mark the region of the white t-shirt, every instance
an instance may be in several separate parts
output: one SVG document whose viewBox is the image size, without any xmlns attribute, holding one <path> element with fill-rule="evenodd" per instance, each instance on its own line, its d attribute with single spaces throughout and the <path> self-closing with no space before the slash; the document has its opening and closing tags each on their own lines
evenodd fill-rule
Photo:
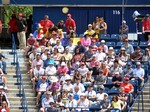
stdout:
<svg viewBox="0 0 150 112">
<path fill-rule="evenodd" d="M 34 60 L 36 56 L 32 53 L 29 55 L 29 59 L 31 60 Z"/>
<path fill-rule="evenodd" d="M 68 91 L 73 91 L 73 85 L 72 84 L 68 85 L 65 83 L 63 86 L 63 91 L 64 89 Z"/>
<path fill-rule="evenodd" d="M 82 76 L 85 76 L 89 70 L 87 70 L 89 69 L 85 67 L 83 68 L 84 69 L 80 68 L 78 70 Z"/>
<path fill-rule="evenodd" d="M 46 83 L 41 83 L 40 86 L 39 91 L 42 91 L 40 92 L 45 91 L 46 91 L 47 87 L 47 83 L 45 82 Z"/>
<path fill-rule="evenodd" d="M 50 107 L 49 103 L 52 102 L 54 102 L 54 99 L 50 97 L 49 99 L 45 98 L 42 99 L 42 105 L 44 105 L 46 107 Z"/>
<path fill-rule="evenodd" d="M 68 48 L 70 53 L 74 53 L 74 50 L 76 46 L 74 45 L 70 46 L 70 45 L 65 48 Z"/>
<path fill-rule="evenodd" d="M 93 90 L 89 92 L 90 91 L 87 91 L 85 92 L 86 96 L 87 96 L 91 97 L 96 96 L 96 92 Z"/>
<path fill-rule="evenodd" d="M 47 55 L 46 55 L 43 53 L 41 57 L 43 59 L 41 60 L 46 60 L 47 59 Z"/>
<path fill-rule="evenodd" d="M 56 74 L 56 69 L 53 65 L 52 67 L 48 66 L 47 68 L 46 66 L 45 72 L 49 74 L 47 75 L 51 75 Z"/>
<path fill-rule="evenodd" d="M 53 48 L 54 51 L 54 48 L 57 48 L 59 52 L 59 53 L 63 53 L 64 51 L 64 47 L 61 45 L 57 46 L 59 45 L 55 45 Z"/>
<path fill-rule="evenodd" d="M 79 88 L 79 91 L 84 92 L 85 90 L 85 88 L 83 84 L 81 83 L 80 83 L 77 85 L 77 84 L 76 82 L 73 86 L 74 89 L 76 86 L 80 87 Z"/>
<path fill-rule="evenodd" d="M 85 107 L 89 107 L 89 100 L 87 99 L 83 100 L 85 101 L 81 101 L 79 100 L 80 103 L 78 105 L 79 107 L 83 107 L 83 108 Z"/>
<path fill-rule="evenodd" d="M 65 79 L 66 81 L 66 78 L 70 77 L 67 73 L 65 76 L 61 76 L 60 80 L 60 82 L 61 80 L 64 85 L 66 83 Z"/>
<path fill-rule="evenodd" d="M 104 59 L 106 56 L 106 54 L 102 52 L 100 52 L 102 53 L 98 52 L 94 55 L 96 55 L 96 59 L 99 61 L 104 61 Z"/>
<path fill-rule="evenodd" d="M 44 75 L 44 69 L 42 67 L 38 70 L 37 68 L 34 68 L 33 74 L 39 76 L 40 76 Z"/>
<path fill-rule="evenodd" d="M 98 101 L 100 101 L 104 99 L 104 95 L 107 93 L 101 93 L 103 94 L 98 93 L 96 96 Z"/>
</svg>

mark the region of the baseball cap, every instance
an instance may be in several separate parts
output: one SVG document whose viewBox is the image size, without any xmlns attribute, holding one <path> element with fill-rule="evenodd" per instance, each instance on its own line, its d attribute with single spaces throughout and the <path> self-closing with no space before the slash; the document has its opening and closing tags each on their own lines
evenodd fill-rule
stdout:
<svg viewBox="0 0 150 112">
<path fill-rule="evenodd" d="M 90 26 L 91 28 L 92 24 L 88 24 L 88 28 Z"/>
<path fill-rule="evenodd" d="M 122 50 L 126 50 L 123 46 L 121 49 Z"/>
<path fill-rule="evenodd" d="M 19 13 L 18 16 L 21 17 L 24 15 L 21 13 Z"/>
<path fill-rule="evenodd" d="M 115 72 L 115 74 L 119 74 L 119 72 Z"/>
<path fill-rule="evenodd" d="M 31 32 L 29 36 L 32 37 L 33 37 L 33 34 Z"/>
<path fill-rule="evenodd" d="M 105 43 L 105 40 L 101 40 L 101 43 Z"/>
<path fill-rule="evenodd" d="M 109 50 L 114 50 L 113 47 L 109 47 Z"/>
<path fill-rule="evenodd" d="M 124 77 L 125 82 L 126 81 L 129 81 L 129 77 L 125 76 L 127 77 Z"/>
<path fill-rule="evenodd" d="M 126 23 L 125 19 L 124 21 L 123 19 L 122 23 Z"/>
<path fill-rule="evenodd" d="M 149 17 L 150 15 L 148 14 L 146 14 L 146 17 Z"/>
<path fill-rule="evenodd" d="M 136 65 L 141 65 L 141 63 L 139 62 L 137 62 Z"/>
</svg>

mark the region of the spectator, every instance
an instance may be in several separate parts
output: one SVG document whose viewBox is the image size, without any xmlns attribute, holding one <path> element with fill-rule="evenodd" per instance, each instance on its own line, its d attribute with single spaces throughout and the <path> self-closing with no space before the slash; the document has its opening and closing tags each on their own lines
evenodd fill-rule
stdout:
<svg viewBox="0 0 150 112">
<path fill-rule="evenodd" d="M 52 31 L 52 33 L 51 37 L 49 41 L 51 42 L 52 46 L 55 46 L 57 42 L 58 39 L 59 41 L 58 34 L 56 31 Z"/>
<path fill-rule="evenodd" d="M 78 78 L 76 79 L 76 83 L 74 83 L 73 88 L 77 87 L 75 86 L 79 87 L 79 90 L 81 93 L 85 91 L 85 87 L 84 86 L 80 81 L 82 79 Z"/>
<path fill-rule="evenodd" d="M 80 91 L 78 86 L 75 86 L 73 89 L 74 98 L 77 102 L 79 99 L 80 94 L 81 96 L 81 91 Z"/>
<path fill-rule="evenodd" d="M 72 57 L 72 53 L 70 53 L 69 48 L 66 47 L 65 49 L 65 53 L 63 55 L 67 61 L 70 61 L 71 60 L 73 56 Z"/>
<path fill-rule="evenodd" d="M 41 78 L 44 74 L 45 70 L 41 67 L 41 63 L 39 62 L 37 62 L 37 64 L 33 71 L 33 74 L 30 74 L 30 77 L 33 84 L 33 90 L 35 90 L 35 87 L 36 83 L 40 77 Z"/>
<path fill-rule="evenodd" d="M 96 99 L 96 93 L 93 89 L 93 85 L 91 84 L 89 84 L 88 87 L 88 89 L 85 93 L 88 99 L 93 101 L 94 100 Z"/>
<path fill-rule="evenodd" d="M 111 105 L 109 100 L 108 99 L 108 95 L 106 94 L 104 94 L 104 98 L 100 103 L 100 107 L 102 112 L 108 112 L 110 108 Z"/>
<path fill-rule="evenodd" d="M 73 90 L 73 85 L 71 83 L 71 77 L 69 76 L 68 75 L 65 79 L 66 83 L 64 83 L 62 88 L 63 90 L 67 90 L 68 92 L 72 92 Z"/>
<path fill-rule="evenodd" d="M 119 93 L 120 92 L 118 96 L 120 100 L 124 102 L 125 103 L 129 102 L 128 101 L 128 93 L 124 91 L 126 90 L 123 90 L 126 88 L 122 87 L 119 89 Z M 131 100 L 130 101 L 131 103 Z"/>
<path fill-rule="evenodd" d="M 0 105 L 1 107 L 4 100 L 7 104 L 9 108 L 10 106 L 7 95 L 6 94 L 4 91 L 4 87 L 2 86 L 0 86 L 0 100 L 1 98 L 0 103 Z"/>
<path fill-rule="evenodd" d="M 66 107 L 69 107 L 74 108 L 70 110 L 74 110 L 75 107 L 77 107 L 77 102 L 74 98 L 74 94 L 70 93 L 69 96 L 69 100 L 66 105 Z"/>
<path fill-rule="evenodd" d="M 128 25 L 127 25 L 125 20 L 123 20 L 122 23 L 122 25 L 121 25 L 119 30 L 120 34 L 120 40 L 123 41 L 126 39 L 129 31 L 129 29 Z"/>
<path fill-rule="evenodd" d="M 118 60 L 115 60 L 113 65 L 110 70 L 109 73 L 110 76 L 114 76 L 116 72 L 119 72 L 120 76 L 122 73 L 122 69 L 119 65 Z"/>
<path fill-rule="evenodd" d="M 111 104 L 111 108 L 114 109 L 119 109 L 120 111 L 124 110 L 126 105 L 120 100 L 119 100 L 118 96 L 113 96 Z M 116 112 L 116 110 L 112 110 L 109 112 Z"/>
<path fill-rule="evenodd" d="M 81 62 L 80 68 L 78 68 L 78 70 L 82 78 L 85 78 L 88 71 L 89 71 L 84 62 Z"/>
<path fill-rule="evenodd" d="M 7 91 L 7 82 L 6 77 L 5 77 L 3 72 L 1 68 L 0 70 L 0 84 L 3 84 L 5 90 Z"/>
<path fill-rule="evenodd" d="M 2 68 L 4 74 L 7 74 L 6 69 L 7 64 L 6 63 L 4 59 L 7 59 L 2 53 L 0 48 L 0 61 L 1 65 L 0 63 L 0 68 Z"/>
<path fill-rule="evenodd" d="M 77 49 L 76 47 L 75 52 L 73 56 L 73 58 L 76 62 L 80 62 L 83 56 L 83 54 L 82 56 L 80 52 L 78 47 Z"/>
<path fill-rule="evenodd" d="M 62 61 L 61 66 L 58 67 L 57 72 L 61 77 L 63 72 L 64 73 L 66 74 L 69 70 L 65 62 L 63 62 Z"/>
<path fill-rule="evenodd" d="M 62 85 L 66 83 L 66 79 L 70 78 L 70 75 L 68 75 L 66 70 L 63 70 L 61 75 L 60 82 L 61 86 Z"/>
<path fill-rule="evenodd" d="M 113 61 L 112 56 L 107 56 L 107 58 L 105 62 L 107 66 L 108 69 L 112 67 L 113 65 Z"/>
<path fill-rule="evenodd" d="M 50 107 L 49 103 L 52 102 L 54 102 L 53 97 L 52 99 L 51 94 L 48 90 L 45 94 L 46 94 L 46 97 L 42 99 L 42 107 L 41 108 L 45 110 L 47 107 Z"/>
<path fill-rule="evenodd" d="M 94 81 L 95 85 L 100 85 L 100 86 L 107 83 L 106 82 L 107 77 L 103 75 L 103 71 L 99 71 L 99 75 L 95 77 L 95 83 Z"/>
<path fill-rule="evenodd" d="M 138 80 L 140 88 L 141 87 L 143 87 L 144 83 L 144 78 L 145 72 L 143 68 L 141 68 L 141 63 L 139 62 L 136 63 L 136 68 L 134 70 L 134 74 L 136 79 Z"/>
<path fill-rule="evenodd" d="M 122 83 L 123 81 L 121 75 L 120 76 L 119 72 L 115 72 L 115 76 L 112 77 L 112 84 L 115 84 L 118 88 Z"/>
<path fill-rule="evenodd" d="M 134 92 L 134 88 L 132 84 L 129 83 L 129 77 L 125 76 L 124 78 L 124 82 L 120 85 L 120 87 L 123 91 L 125 93 L 133 93 Z"/>
<path fill-rule="evenodd" d="M 126 50 L 123 46 L 120 50 L 119 57 L 121 61 L 126 62 L 128 61 L 129 57 L 129 56 L 130 55 L 126 54 Z"/>
<path fill-rule="evenodd" d="M 149 49 L 145 49 L 145 53 L 143 55 L 142 60 L 143 64 L 148 64 L 148 62 L 150 59 L 150 53 Z"/>
<path fill-rule="evenodd" d="M 59 94 L 59 90 L 60 92 L 61 86 L 59 82 L 58 83 L 58 78 L 54 76 L 51 76 L 49 79 L 49 80 L 51 83 L 51 84 L 48 88 L 53 94 L 54 99 L 57 97 L 58 98 L 57 94 L 58 96 Z M 55 94 L 54 95 L 54 93 L 55 93 Z"/>
<path fill-rule="evenodd" d="M 100 20 L 100 35 L 103 34 L 107 34 L 107 23 L 105 22 L 103 17 L 101 17 Z"/>
<path fill-rule="evenodd" d="M 91 44 L 91 38 L 89 36 L 88 32 L 84 32 L 84 39 L 83 37 L 81 43 L 82 41 L 82 46 L 86 48 L 87 50 Z"/>
<path fill-rule="evenodd" d="M 36 39 L 40 38 L 40 35 L 43 34 L 43 28 L 42 30 L 43 26 L 42 28 L 41 24 L 35 23 L 36 30 L 35 30 L 33 34 L 34 38 L 36 38 Z"/>
<path fill-rule="evenodd" d="M 52 21 L 48 19 L 50 18 L 48 17 L 50 16 L 46 15 L 44 16 L 44 20 L 42 20 L 38 23 L 44 28 L 42 28 L 44 33 L 45 34 L 49 28 L 55 27 L 54 26 L 54 25 Z"/>
<path fill-rule="evenodd" d="M 64 48 L 61 44 L 60 40 L 58 40 L 57 39 L 56 44 L 53 48 L 53 49 L 56 48 L 58 49 L 59 53 L 63 53 L 64 52 Z"/>
<path fill-rule="evenodd" d="M 134 76 L 133 72 L 134 72 L 133 68 L 131 67 L 132 65 L 132 63 L 128 63 L 126 67 L 123 71 L 122 75 L 125 76 L 129 76 L 127 77 L 133 78 Z"/>
<path fill-rule="evenodd" d="M 126 53 L 130 55 L 131 54 L 134 52 L 133 46 L 131 44 L 130 45 L 128 41 L 130 40 L 126 39 L 125 38 L 124 43 L 121 47 L 122 47 L 126 49 Z"/>
<path fill-rule="evenodd" d="M 99 74 L 100 68 L 100 62 L 97 61 L 95 64 L 95 67 L 92 68 L 92 72 L 93 70 L 92 75 L 94 78 L 95 80 L 96 76 L 100 75 Z"/>
<path fill-rule="evenodd" d="M 90 61 L 89 64 L 88 68 L 91 69 L 94 67 L 95 67 L 97 60 L 95 55 L 94 54 L 91 58 L 93 59 L 89 60 Z M 85 55 L 86 55 L 86 54 L 85 53 Z M 89 56 L 89 55 L 88 54 L 88 56 Z"/>
<path fill-rule="evenodd" d="M 87 71 L 86 77 L 84 82 L 89 82 L 93 83 L 94 81 L 94 77 L 91 76 L 91 71 L 89 71 L 88 73 Z"/>
<path fill-rule="evenodd" d="M 48 104 L 51 106 L 47 108 L 45 112 L 59 112 L 59 111 L 55 106 L 55 105 L 54 101 L 52 101 Z"/>
<path fill-rule="evenodd" d="M 69 32 L 70 28 L 75 32 L 76 32 L 76 24 L 74 20 L 72 19 L 71 14 L 67 14 L 67 19 L 65 24 L 66 28 L 66 32 Z"/>
<path fill-rule="evenodd" d="M 65 26 L 64 21 L 62 20 L 60 20 L 57 24 L 58 29 L 62 29 L 62 31 Z"/>
<path fill-rule="evenodd" d="M 102 53 L 102 47 L 100 47 L 102 46 L 98 47 L 98 52 L 95 54 L 98 61 L 105 61 L 106 57 L 106 55 L 103 51 Z"/>
<path fill-rule="evenodd" d="M 14 35 L 15 43 L 16 43 L 16 47 L 20 46 L 19 45 L 19 42 L 17 37 L 17 33 L 18 29 L 16 22 L 17 20 L 15 12 L 14 14 L 12 14 L 11 18 L 8 24 L 10 33 L 11 33 L 11 39 L 12 37 L 12 33 Z"/>
<path fill-rule="evenodd" d="M 135 62 L 136 61 L 141 61 L 142 59 L 143 54 L 141 52 L 141 48 L 139 47 L 137 47 L 135 51 L 135 53 L 134 51 L 131 55 L 131 61 Z"/>
<path fill-rule="evenodd" d="M 91 44 L 93 53 L 96 53 L 98 48 L 98 46 L 96 46 L 96 40 L 94 39 L 92 39 L 92 43 Z"/>
<path fill-rule="evenodd" d="M 99 92 L 98 94 L 97 92 L 96 98 L 97 96 L 97 101 L 102 102 L 100 101 L 104 100 L 104 96 L 107 95 L 108 97 L 107 93 L 104 92 L 104 89 L 106 89 L 102 86 L 101 85 Z"/>
<path fill-rule="evenodd" d="M 109 47 L 107 56 L 112 58 L 111 59 L 113 62 L 115 58 L 115 56 L 114 48 L 113 47 Z"/>
<path fill-rule="evenodd" d="M 94 30 L 99 37 L 100 31 L 100 22 L 101 22 L 99 17 L 97 16 L 96 15 L 96 20 L 93 22 L 93 26 Z"/>
<path fill-rule="evenodd" d="M 16 24 L 18 28 L 17 36 L 19 41 L 19 49 L 23 49 L 26 48 L 26 34 L 25 34 L 27 30 L 27 24 L 25 20 L 23 19 L 23 15 L 24 14 L 20 13 L 18 15 L 18 21 L 17 19 Z"/>
<path fill-rule="evenodd" d="M 83 47 L 80 41 L 77 43 L 77 47 L 76 45 L 75 52 L 77 48 L 78 50 L 79 48 L 79 53 L 83 55 L 84 54 L 86 50 L 84 46 Z"/>
<path fill-rule="evenodd" d="M 49 63 L 50 62 L 52 62 L 50 63 L 54 65 L 54 60 L 51 56 L 51 53 L 49 51 L 47 54 L 47 58 L 48 59 L 44 60 L 44 68 L 48 67 Z"/>
<path fill-rule="evenodd" d="M 80 96 L 80 98 L 78 102 L 78 106 L 82 108 L 88 108 L 89 107 L 89 103 L 90 103 L 88 99 L 87 98 L 86 94 L 84 93 L 83 92 Z"/>
<path fill-rule="evenodd" d="M 46 79 L 46 76 L 42 76 L 42 80 L 43 81 L 39 80 L 36 87 L 37 94 L 36 101 L 36 106 L 39 106 L 39 100 L 42 94 L 44 94 L 47 90 L 49 86 L 49 85 L 46 81 L 47 77 Z"/>
<path fill-rule="evenodd" d="M 89 49 L 85 52 L 84 56 L 85 55 L 87 61 L 91 61 L 94 54 L 92 51 L 92 46 L 89 46 Z"/>
<path fill-rule="evenodd" d="M 98 35 L 97 37 L 96 33 L 92 28 L 92 24 L 88 24 L 88 29 L 84 32 L 87 32 L 91 38 L 98 38 Z"/>
<path fill-rule="evenodd" d="M 103 75 L 104 76 L 108 76 L 108 69 L 105 62 L 102 62 L 101 65 L 100 70 L 104 71 L 103 72 L 102 76 Z"/>
<path fill-rule="evenodd" d="M 108 52 L 108 47 L 105 43 L 105 40 L 101 40 L 101 43 L 102 51 L 107 54 Z"/>
<path fill-rule="evenodd" d="M 149 33 L 150 27 L 150 15 L 148 14 L 147 13 L 145 19 L 142 23 L 142 32 L 144 35 L 146 41 L 148 41 L 148 40 L 150 37 L 150 31 Z"/>
<path fill-rule="evenodd" d="M 76 38 L 76 34 L 72 28 L 72 26 L 69 30 L 68 34 L 67 32 L 67 37 L 71 39 Z"/>
<path fill-rule="evenodd" d="M 49 49 L 47 47 L 43 53 L 42 53 L 41 57 L 44 62 L 47 58 L 48 52 L 49 54 Z"/>
<path fill-rule="evenodd" d="M 54 61 L 53 60 L 49 60 L 48 65 L 45 70 L 45 74 L 46 74 L 51 76 L 56 75 L 56 71 L 57 73 L 56 68 L 54 65 Z"/>
<path fill-rule="evenodd" d="M 73 41 L 74 40 L 70 39 L 69 44 L 66 48 L 68 48 L 70 53 L 74 53 L 75 49 L 75 47 L 77 46 L 73 45 Z"/>
<path fill-rule="evenodd" d="M 51 56 L 54 60 L 54 61 L 57 66 L 59 64 L 59 60 L 60 60 L 62 55 L 60 54 L 57 48 L 54 48 L 53 53 Z"/>
<path fill-rule="evenodd" d="M 79 71 L 77 70 L 75 70 L 73 77 L 73 79 L 72 79 L 74 83 L 77 79 L 81 79 L 81 75 Z"/>
<path fill-rule="evenodd" d="M 0 108 L 0 112 L 10 112 L 9 107 L 8 109 L 7 102 L 5 101 L 2 102 L 2 107 Z"/>
</svg>

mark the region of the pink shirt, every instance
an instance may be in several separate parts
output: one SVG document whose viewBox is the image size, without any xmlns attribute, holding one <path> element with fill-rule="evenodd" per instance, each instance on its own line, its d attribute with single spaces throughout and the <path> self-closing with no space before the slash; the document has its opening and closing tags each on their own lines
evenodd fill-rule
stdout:
<svg viewBox="0 0 150 112">
<path fill-rule="evenodd" d="M 64 72 L 62 71 L 68 72 L 68 67 L 66 66 L 62 67 L 64 66 L 60 66 L 60 68 L 59 66 L 57 72 L 60 73 Z"/>
<path fill-rule="evenodd" d="M 31 68 L 35 68 L 37 64 L 37 62 L 40 62 L 41 63 L 41 67 L 43 67 L 43 60 L 36 61 L 38 60 L 34 59 L 32 63 Z"/>
<path fill-rule="evenodd" d="M 91 38 L 90 37 L 86 38 L 88 39 L 82 38 L 82 45 L 86 47 L 90 46 L 91 44 Z"/>
<path fill-rule="evenodd" d="M 102 46 L 100 47 L 102 47 L 102 51 L 105 53 L 108 53 L 108 46 L 106 45 Z"/>
</svg>

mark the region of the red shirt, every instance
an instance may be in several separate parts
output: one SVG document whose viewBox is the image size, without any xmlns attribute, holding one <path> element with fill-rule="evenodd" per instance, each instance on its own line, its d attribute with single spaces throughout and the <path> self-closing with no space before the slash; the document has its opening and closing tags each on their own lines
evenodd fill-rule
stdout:
<svg viewBox="0 0 150 112">
<path fill-rule="evenodd" d="M 144 32 L 146 30 L 150 30 L 150 19 L 148 20 L 144 20 L 142 23 L 142 27 L 144 27 Z"/>
<path fill-rule="evenodd" d="M 72 19 L 67 19 L 65 24 L 66 26 L 66 32 L 69 32 L 69 28 L 72 27 L 73 31 L 75 26 L 76 28 L 76 24 L 74 20 Z"/>
<path fill-rule="evenodd" d="M 44 33 L 46 33 L 46 32 L 50 27 L 54 25 L 52 21 L 50 20 L 44 21 L 46 20 L 42 20 L 41 19 L 40 24 L 43 28 Z"/>
<path fill-rule="evenodd" d="M 120 85 L 120 88 L 123 88 L 124 92 L 127 93 L 128 93 L 134 88 L 132 84 L 128 83 L 129 84 L 123 83 Z"/>
<path fill-rule="evenodd" d="M 27 43 L 30 45 L 34 45 L 34 44 L 36 40 L 34 37 L 32 38 L 28 38 Z"/>
<path fill-rule="evenodd" d="M 8 107 L 7 109 L 6 107 L 5 112 L 10 112 Z M 2 112 L 2 108 L 1 107 L 0 112 Z"/>
<path fill-rule="evenodd" d="M 15 26 L 16 23 L 16 20 L 18 19 L 14 18 L 10 20 L 8 24 L 10 29 L 10 32 L 17 32 L 18 29 L 16 24 Z"/>
</svg>

